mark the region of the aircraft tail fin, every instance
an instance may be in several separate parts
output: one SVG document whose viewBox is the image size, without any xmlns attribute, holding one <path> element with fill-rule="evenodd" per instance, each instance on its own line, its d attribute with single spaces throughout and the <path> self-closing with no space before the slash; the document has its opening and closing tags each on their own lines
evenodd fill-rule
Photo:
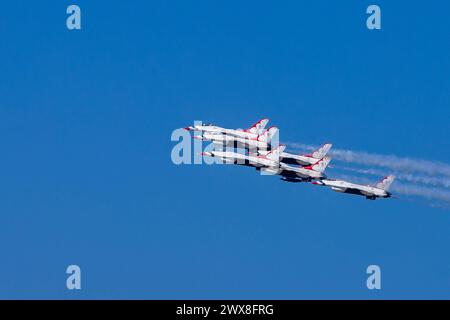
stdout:
<svg viewBox="0 0 450 320">
<path fill-rule="evenodd" d="M 384 178 L 379 182 L 375 184 L 375 187 L 383 190 L 388 191 L 395 178 L 395 176 L 391 175 Z"/>
<path fill-rule="evenodd" d="M 271 142 L 272 138 L 277 134 L 279 130 L 275 127 L 273 126 L 271 127 L 263 133 L 258 136 L 258 141 L 267 143 Z"/>
<path fill-rule="evenodd" d="M 327 143 L 325 144 L 324 144 L 319 148 L 312 153 L 311 155 L 312 157 L 317 159 L 321 159 L 325 157 L 329 151 L 331 149 L 332 145 L 331 143 Z"/>
<path fill-rule="evenodd" d="M 263 132 L 265 128 L 269 121 L 270 120 L 266 118 L 262 118 L 264 119 L 261 119 L 249 128 L 250 129 L 245 130 L 245 131 L 259 135 Z"/>
<path fill-rule="evenodd" d="M 267 158 L 274 161 L 279 161 L 280 156 L 283 151 L 285 150 L 286 146 L 284 145 L 279 145 L 278 147 L 273 149 L 269 152 L 267 153 L 266 158 Z"/>
<path fill-rule="evenodd" d="M 323 173 L 329 164 L 331 160 L 331 158 L 329 157 L 325 157 L 321 159 L 309 168 L 312 170 L 314 170 L 318 172 Z"/>
</svg>

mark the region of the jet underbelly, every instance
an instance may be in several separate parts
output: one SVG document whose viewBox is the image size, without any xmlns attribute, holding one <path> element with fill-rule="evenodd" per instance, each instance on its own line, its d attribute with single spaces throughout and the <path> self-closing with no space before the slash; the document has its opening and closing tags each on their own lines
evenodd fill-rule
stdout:
<svg viewBox="0 0 450 320">
<path fill-rule="evenodd" d="M 361 190 L 357 189 L 348 188 L 344 188 L 332 187 L 332 190 L 339 192 L 341 192 L 351 194 L 357 195 L 366 196 Z"/>
</svg>

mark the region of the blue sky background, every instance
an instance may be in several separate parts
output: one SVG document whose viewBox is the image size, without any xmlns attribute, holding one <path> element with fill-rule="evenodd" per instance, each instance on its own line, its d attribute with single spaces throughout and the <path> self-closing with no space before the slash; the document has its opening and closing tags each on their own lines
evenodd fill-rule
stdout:
<svg viewBox="0 0 450 320">
<path fill-rule="evenodd" d="M 365 24 L 368 1 L 199 1 L 195 3 L 183 1 L 74 1 L 82 10 L 82 31 L 68 31 L 65 25 L 67 7 L 72 1 L 5 1 L 0 11 L 0 253 L 0 298 L 283 298 L 450 298 L 450 211 L 431 207 L 424 203 L 391 200 L 372 201 L 336 193 L 307 184 L 287 184 L 274 177 L 262 177 L 249 168 L 229 166 L 173 165 L 170 158 L 172 130 L 203 120 L 229 127 L 246 127 L 264 116 L 281 129 L 282 140 L 315 144 L 331 140 L 336 147 L 436 160 L 449 163 L 450 41 L 449 4 L 443 1 L 429 6 L 420 1 L 376 1 L 382 9 L 382 31 L 368 31 Z M 382 291 L 367 291 L 365 269 L 372 263 L 382 267 Z M 82 268 L 82 291 L 67 291 L 65 268 L 72 263 Z"/>
</svg>

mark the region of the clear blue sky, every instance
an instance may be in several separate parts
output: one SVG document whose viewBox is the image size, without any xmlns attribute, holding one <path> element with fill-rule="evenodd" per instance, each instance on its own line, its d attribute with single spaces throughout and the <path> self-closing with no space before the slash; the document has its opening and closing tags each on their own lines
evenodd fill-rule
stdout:
<svg viewBox="0 0 450 320">
<path fill-rule="evenodd" d="M 450 212 L 420 203 L 390 200 L 374 201 L 338 194 L 312 185 L 285 183 L 274 177 L 262 177 L 249 168 L 226 166 L 174 166 L 170 160 L 172 130 L 202 120 L 230 127 L 245 127 L 264 116 L 281 129 L 282 140 L 316 144 L 330 140 L 337 147 L 450 162 L 449 140 L 450 96 L 450 31 L 448 2 L 427 5 L 420 1 L 375 1 L 382 9 L 382 31 L 368 31 L 365 25 L 367 1 L 198 1 L 194 4 L 186 1 L 6 1 L 0 9 L 0 253 L 0 298 L 450 298 Z M 70 293 L 65 286 L 65 268 L 72 263 L 82 267 L 82 291 Z M 66 7 L 75 2 L 82 10 L 82 31 L 68 31 L 65 25 Z M 365 288 L 367 265 L 378 264 L 382 269 L 382 290 L 376 293 Z"/>
</svg>

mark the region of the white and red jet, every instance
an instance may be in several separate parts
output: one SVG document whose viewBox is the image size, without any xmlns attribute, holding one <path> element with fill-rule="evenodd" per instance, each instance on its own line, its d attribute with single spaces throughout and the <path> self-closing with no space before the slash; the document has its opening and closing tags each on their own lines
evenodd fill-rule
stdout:
<svg viewBox="0 0 450 320">
<path fill-rule="evenodd" d="M 224 163 L 255 167 L 258 168 L 271 168 L 274 170 L 279 168 L 279 158 L 281 153 L 285 149 L 285 145 L 281 145 L 269 152 L 265 155 L 247 154 L 240 153 L 227 151 L 217 151 L 203 152 L 202 156 L 217 157 L 224 161 Z"/>
<path fill-rule="evenodd" d="M 224 163 L 255 167 L 257 170 L 267 174 L 276 175 L 280 175 L 284 181 L 299 182 L 309 181 L 326 178 L 324 172 L 329 163 L 332 158 L 326 157 L 319 160 L 314 164 L 310 166 L 300 167 L 292 167 L 280 162 L 282 152 L 284 151 L 285 147 L 283 144 L 263 155 L 259 155 L 251 153 L 247 154 L 227 151 L 217 151 L 203 152 L 201 155 L 220 158 Z"/>
<path fill-rule="evenodd" d="M 395 177 L 391 175 L 384 178 L 379 182 L 373 185 L 364 185 L 352 183 L 346 181 L 340 180 L 330 180 L 326 179 L 318 181 L 312 182 L 313 184 L 325 186 L 330 187 L 333 191 L 352 194 L 364 196 L 370 200 L 374 200 L 378 198 L 388 198 L 393 195 L 388 191 L 395 178 Z"/>
<path fill-rule="evenodd" d="M 310 154 L 300 155 L 283 152 L 280 156 L 282 162 L 288 164 L 298 165 L 305 166 L 312 165 L 316 163 L 327 155 L 332 146 L 332 143 L 325 143 L 321 147 L 314 151 Z M 261 154 L 266 154 L 267 151 L 257 151 Z"/>
<path fill-rule="evenodd" d="M 194 136 L 193 139 L 199 139 L 213 142 L 217 146 L 227 147 L 242 148 L 253 150 L 270 150 L 272 147 L 272 140 L 275 135 L 278 134 L 278 128 L 274 127 L 270 127 L 270 128 L 254 138 L 243 138 L 231 135 L 225 134 L 217 134 L 205 133 L 200 136 Z M 268 153 L 266 151 L 265 155 Z"/>
<path fill-rule="evenodd" d="M 264 132 L 267 125 L 270 120 L 266 118 L 263 118 L 247 129 L 230 129 L 217 126 L 210 124 L 206 124 L 190 126 L 185 128 L 186 130 L 191 131 L 200 131 L 202 135 L 206 134 L 213 135 L 211 134 L 228 135 L 239 137 L 245 139 L 255 139 Z"/>
<path fill-rule="evenodd" d="M 276 170 L 272 168 L 262 168 L 261 171 L 274 174 L 280 175 L 283 181 L 292 182 L 308 182 L 314 180 L 326 179 L 325 170 L 332 159 L 329 157 L 324 157 L 312 165 L 308 166 L 290 166 L 286 164 L 281 162 Z"/>
</svg>

